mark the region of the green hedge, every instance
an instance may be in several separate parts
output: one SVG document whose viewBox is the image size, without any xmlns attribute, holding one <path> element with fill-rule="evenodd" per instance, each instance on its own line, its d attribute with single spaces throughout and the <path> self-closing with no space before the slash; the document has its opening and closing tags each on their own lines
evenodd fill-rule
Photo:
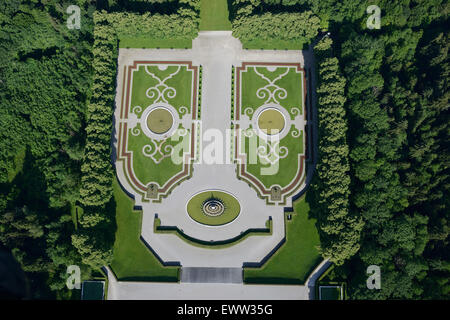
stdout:
<svg viewBox="0 0 450 320">
<path fill-rule="evenodd" d="M 363 225 L 362 218 L 349 211 L 350 181 L 349 150 L 347 140 L 347 123 L 344 105 L 345 101 L 345 79 L 341 74 L 338 60 L 332 56 L 332 40 L 325 36 L 314 48 L 317 62 L 318 74 L 317 102 L 319 134 L 319 151 L 317 167 L 317 174 L 315 186 L 316 194 L 319 204 L 315 210 L 317 210 L 321 242 L 321 252 L 323 256 L 329 257 L 330 261 L 340 264 L 358 251 L 360 236 Z"/>
<path fill-rule="evenodd" d="M 310 43 L 313 38 L 316 37 L 320 28 L 320 19 L 310 11 L 302 12 L 280 13 L 266 13 L 259 15 L 239 16 L 232 21 L 232 25 L 233 35 L 242 41 L 244 48 L 255 49 L 300 49 L 305 44 Z"/>
</svg>

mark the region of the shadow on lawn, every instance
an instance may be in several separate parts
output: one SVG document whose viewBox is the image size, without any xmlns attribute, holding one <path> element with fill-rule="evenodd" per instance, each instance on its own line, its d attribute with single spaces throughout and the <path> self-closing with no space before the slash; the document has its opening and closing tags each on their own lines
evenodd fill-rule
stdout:
<svg viewBox="0 0 450 320">
<path fill-rule="evenodd" d="M 121 281 L 138 282 L 178 282 L 178 278 L 176 277 L 163 276 L 147 277 L 140 277 L 136 276 L 134 277 L 124 277 L 117 280 Z"/>
<path fill-rule="evenodd" d="M 248 277 L 243 280 L 247 284 L 260 284 L 283 285 L 304 285 L 308 277 L 322 260 L 323 259 L 319 255 L 307 272 L 300 278 L 295 278 L 273 277 Z"/>
</svg>

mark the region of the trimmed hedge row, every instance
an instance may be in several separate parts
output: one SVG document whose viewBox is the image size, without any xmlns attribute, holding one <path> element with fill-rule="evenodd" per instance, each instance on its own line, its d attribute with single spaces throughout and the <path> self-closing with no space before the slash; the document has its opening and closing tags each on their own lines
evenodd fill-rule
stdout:
<svg viewBox="0 0 450 320">
<path fill-rule="evenodd" d="M 276 13 L 265 11 L 265 7 L 263 2 L 259 0 L 234 0 L 231 6 L 233 35 L 241 40 L 245 48 L 252 43 L 268 49 L 270 49 L 266 47 L 267 43 L 284 50 L 289 43 L 302 45 L 310 43 L 312 39 L 316 37 L 321 26 L 321 21 L 311 10 L 299 12 L 291 11 L 279 11 Z"/>
<path fill-rule="evenodd" d="M 349 149 L 346 136 L 348 129 L 344 104 L 346 100 L 345 95 L 345 79 L 341 74 L 339 67 L 339 62 L 331 53 L 332 40 L 326 36 L 314 47 L 318 68 L 318 86 L 317 90 L 318 100 L 319 154 L 317 169 L 317 178 L 315 184 L 319 206 L 318 211 L 318 219 L 321 242 L 321 254 L 339 265 L 358 251 L 360 236 L 363 225 L 361 217 L 355 215 L 349 208 L 350 182 Z"/>
</svg>

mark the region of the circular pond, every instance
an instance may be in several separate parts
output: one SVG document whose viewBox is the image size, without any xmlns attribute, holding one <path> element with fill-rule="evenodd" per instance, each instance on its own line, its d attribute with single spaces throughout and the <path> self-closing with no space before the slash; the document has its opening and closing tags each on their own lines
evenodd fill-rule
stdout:
<svg viewBox="0 0 450 320">
<path fill-rule="evenodd" d="M 222 191 L 212 190 L 201 192 L 195 195 L 188 201 L 187 208 L 187 212 L 192 219 L 199 223 L 212 226 L 220 226 L 231 222 L 240 214 L 240 205 L 237 199 L 230 194 Z"/>
<path fill-rule="evenodd" d="M 150 131 L 157 134 L 164 134 L 170 130 L 174 122 L 173 116 L 170 111 L 163 107 L 156 107 L 148 114 L 147 119 L 147 125 Z"/>
<path fill-rule="evenodd" d="M 274 108 L 268 108 L 260 113 L 258 117 L 258 126 L 260 130 L 266 134 L 271 135 L 271 134 L 280 133 L 284 129 L 285 125 L 285 119 L 283 114 L 278 110 Z"/>
</svg>

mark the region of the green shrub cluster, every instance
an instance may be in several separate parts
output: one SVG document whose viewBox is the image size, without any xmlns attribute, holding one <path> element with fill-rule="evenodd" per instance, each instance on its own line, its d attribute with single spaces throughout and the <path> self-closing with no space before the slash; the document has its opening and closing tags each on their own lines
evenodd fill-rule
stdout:
<svg viewBox="0 0 450 320">
<path fill-rule="evenodd" d="M 93 53 L 94 57 L 93 62 L 94 73 L 92 83 L 92 94 L 87 111 L 87 120 L 86 131 L 87 135 L 84 158 L 82 168 L 82 186 L 80 190 L 80 202 L 85 206 L 91 206 L 98 207 L 108 203 L 112 195 L 112 186 L 111 147 L 112 117 L 114 104 L 116 63 L 117 54 L 114 30 L 109 26 L 105 13 L 94 13 L 94 24 L 95 22 Z"/>
<path fill-rule="evenodd" d="M 112 200 L 112 194 L 113 170 L 111 162 L 111 144 L 112 118 L 114 105 L 116 62 L 117 54 L 114 30 L 109 26 L 106 13 L 96 12 L 94 16 L 94 23 L 93 66 L 94 72 L 92 82 L 92 94 L 87 108 L 86 143 L 83 163 L 81 167 L 82 175 L 81 179 L 80 200 L 84 210 L 78 221 L 80 226 L 77 231 L 72 237 L 72 242 L 82 256 L 83 262 L 95 268 L 110 264 L 112 257 L 113 236 L 108 231 L 114 222 L 114 211 L 108 205 Z"/>
<path fill-rule="evenodd" d="M 81 8 L 81 30 L 69 30 L 66 26 L 66 7 L 54 1 L 47 2 L 43 5 L 35 1 L 3 1 L 0 5 L 0 216 L 0 247 L 11 251 L 25 273 L 26 281 L 30 283 L 28 299 L 50 299 L 75 297 L 78 291 L 66 289 L 67 265 L 80 265 L 82 281 L 90 276 L 90 268 L 82 263 L 81 258 L 70 240 L 75 228 L 70 212 L 79 198 L 81 162 L 84 153 L 86 101 L 90 93 L 90 84 L 92 73 L 92 13 L 95 8 L 91 1 L 72 1 Z"/>
<path fill-rule="evenodd" d="M 264 3 L 258 0 L 235 0 L 232 4 L 232 25 L 233 35 L 241 40 L 244 44 L 255 41 L 264 45 L 264 41 L 269 41 L 275 43 L 284 42 L 304 44 L 310 43 L 313 38 L 317 35 L 320 28 L 320 20 L 311 10 L 293 11 L 283 11 L 271 12 L 264 9 Z"/>
<path fill-rule="evenodd" d="M 231 88 L 231 120 L 234 120 L 235 102 L 235 68 L 233 65 L 232 70 Z"/>
<path fill-rule="evenodd" d="M 263 40 L 273 40 L 296 41 L 302 43 L 309 43 L 318 33 L 320 26 L 320 19 L 310 11 L 286 13 L 265 13 L 260 15 L 242 16 L 232 21 L 233 35 L 242 41 Z"/>
<path fill-rule="evenodd" d="M 106 14 L 105 18 L 119 39 L 123 37 L 146 37 L 156 39 L 169 39 L 173 38 L 178 39 L 192 39 L 197 35 L 198 29 L 198 16 L 176 14 L 167 15 L 146 13 L 141 15 L 129 12 L 117 12 Z"/>
<path fill-rule="evenodd" d="M 201 101 L 202 95 L 202 74 L 203 70 L 201 65 L 199 68 L 199 79 L 198 96 L 198 105 L 197 110 L 198 114 L 197 117 L 199 121 L 201 118 L 201 105 L 202 99 Z"/>
</svg>

